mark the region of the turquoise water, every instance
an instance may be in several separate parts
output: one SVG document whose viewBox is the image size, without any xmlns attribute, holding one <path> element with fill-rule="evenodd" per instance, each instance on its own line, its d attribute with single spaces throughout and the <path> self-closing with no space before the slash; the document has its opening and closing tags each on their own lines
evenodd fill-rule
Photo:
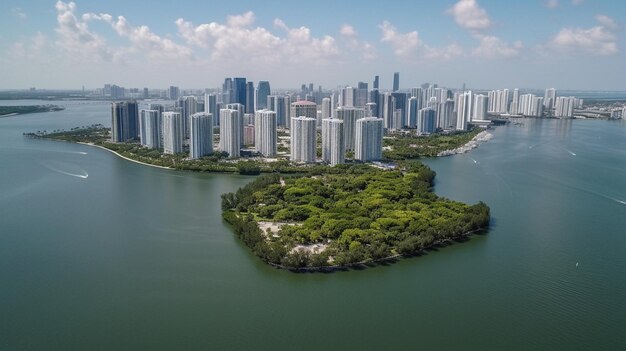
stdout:
<svg viewBox="0 0 626 351">
<path fill-rule="evenodd" d="M 494 139 L 468 154 L 429 160 L 428 164 L 437 171 L 436 192 L 464 202 L 486 201 L 492 209 L 493 224 L 489 234 L 390 265 L 330 274 L 295 274 L 266 266 L 237 241 L 221 219 L 219 196 L 252 180 L 242 176 L 177 172 L 142 166 L 118 158 L 106 151 L 80 145 L 22 138 L 21 132 L 67 128 L 95 123 L 111 124 L 108 103 L 58 102 L 67 106 L 66 111 L 0 118 L 0 349 L 14 350 L 209 349 L 302 350 L 336 349 L 539 350 L 617 350 L 626 348 L 626 230 L 626 156 L 626 123 L 619 121 L 582 121 L 524 120 L 524 126 L 505 126 L 493 130 Z"/>
</svg>

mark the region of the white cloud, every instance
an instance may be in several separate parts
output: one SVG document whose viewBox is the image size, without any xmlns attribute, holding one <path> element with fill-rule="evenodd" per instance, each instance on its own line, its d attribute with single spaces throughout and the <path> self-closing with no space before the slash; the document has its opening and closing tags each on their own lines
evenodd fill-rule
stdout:
<svg viewBox="0 0 626 351">
<path fill-rule="evenodd" d="M 613 20 L 606 16 L 596 16 L 599 25 L 589 28 L 570 27 L 561 29 L 548 43 L 548 47 L 554 50 L 567 53 L 585 53 L 595 55 L 606 56 L 618 53 L 618 48 L 616 40 L 616 36 L 613 30 L 616 26 Z"/>
<path fill-rule="evenodd" d="M 180 18 L 176 22 L 179 34 L 188 44 L 209 49 L 211 58 L 215 61 L 236 60 L 244 60 L 248 62 L 253 57 L 255 61 L 270 63 L 278 63 L 282 62 L 297 63 L 307 62 L 320 63 L 337 55 L 339 51 L 334 38 L 330 36 L 326 36 L 319 38 L 312 36 L 310 29 L 306 27 L 290 28 L 280 19 L 274 19 L 274 26 L 285 32 L 285 36 L 280 36 L 263 27 L 253 27 L 254 19 L 254 13 L 248 12 L 242 15 L 229 16 L 225 24 L 214 22 L 195 26 L 190 22 Z"/>
<path fill-rule="evenodd" d="M 360 54 L 362 59 L 369 60 L 374 60 L 377 56 L 375 47 L 370 43 L 366 41 L 361 41 L 356 30 L 350 25 L 344 24 L 340 29 L 340 33 L 345 42 L 347 47 L 351 50 Z"/>
<path fill-rule="evenodd" d="M 546 7 L 551 9 L 558 8 L 559 6 L 559 1 L 557 0 L 547 0 L 545 3 L 545 5 Z"/>
<path fill-rule="evenodd" d="M 12 15 L 17 18 L 23 20 L 27 19 L 28 17 L 24 11 L 21 8 L 17 7 L 16 8 L 12 8 L 11 11 Z"/>
<path fill-rule="evenodd" d="M 395 55 L 402 59 L 409 59 L 414 58 L 421 43 L 418 32 L 417 31 L 413 31 L 406 33 L 399 33 L 395 27 L 389 21 L 384 21 L 379 27 L 382 33 L 381 42 L 389 43 L 393 49 Z"/>
<path fill-rule="evenodd" d="M 57 29 L 56 27 L 57 38 L 56 45 L 69 54 L 71 58 L 81 58 L 99 61 L 111 61 L 120 59 L 109 47 L 103 38 L 90 30 L 86 21 L 78 19 L 75 14 L 76 6 L 74 2 L 65 3 L 58 0 L 55 6 L 57 13 Z"/>
<path fill-rule="evenodd" d="M 463 55 L 463 50 L 458 44 L 452 44 L 446 47 L 439 48 L 426 45 L 420 38 L 419 33 L 415 31 L 404 33 L 399 32 L 390 22 L 385 21 L 379 25 L 382 35 L 381 42 L 388 43 L 392 48 L 395 55 L 402 60 L 406 61 L 419 60 L 448 60 Z"/>
<path fill-rule="evenodd" d="M 518 56 L 523 48 L 521 41 L 515 41 L 514 43 L 510 44 L 495 36 L 491 35 L 476 35 L 475 37 L 480 41 L 479 45 L 472 50 L 472 55 L 482 58 L 493 59 L 503 59 L 512 58 Z"/>
<path fill-rule="evenodd" d="M 617 23 L 612 18 L 605 15 L 600 14 L 595 16 L 595 18 L 601 25 L 610 29 L 617 29 L 618 27 Z"/>
<path fill-rule="evenodd" d="M 462 27 L 473 31 L 486 29 L 490 27 L 492 23 L 486 11 L 479 6 L 476 0 L 460 0 L 453 6 L 446 11 L 446 14 L 453 16 L 454 19 L 457 24 Z"/>
</svg>

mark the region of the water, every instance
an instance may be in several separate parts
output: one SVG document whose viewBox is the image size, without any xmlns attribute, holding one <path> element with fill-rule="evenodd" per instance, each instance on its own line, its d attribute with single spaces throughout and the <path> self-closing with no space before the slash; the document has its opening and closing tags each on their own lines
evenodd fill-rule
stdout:
<svg viewBox="0 0 626 351">
<path fill-rule="evenodd" d="M 117 158 L 104 150 L 66 143 L 22 138 L 22 131 L 49 130 L 98 123 L 110 125 L 108 104 L 59 102 L 67 107 L 66 111 L 0 118 L 0 349 L 18 350 L 205 349 L 271 350 L 282 349 L 401 349 L 476 350 L 614 350 L 626 348 L 626 279 L 626 204 L 626 135 L 626 123 L 619 121 L 576 121 L 526 120 L 522 127 L 508 126 L 494 130 L 495 138 L 468 154 L 427 161 L 438 172 L 436 192 L 447 197 L 471 203 L 483 200 L 491 206 L 494 224 L 489 234 L 392 265 L 332 274 L 296 274 L 271 268 L 249 253 L 221 220 L 219 195 L 245 185 L 251 178 L 232 175 L 185 173 L 146 167 Z"/>
</svg>

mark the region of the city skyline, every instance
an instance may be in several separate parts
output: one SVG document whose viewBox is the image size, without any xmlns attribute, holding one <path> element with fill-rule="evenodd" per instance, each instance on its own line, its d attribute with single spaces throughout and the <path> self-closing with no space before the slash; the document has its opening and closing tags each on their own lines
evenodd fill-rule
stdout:
<svg viewBox="0 0 626 351">
<path fill-rule="evenodd" d="M 569 0 L 533 1 L 512 5 L 490 1 L 460 0 L 462 1 L 373 3 L 360 8 L 344 4 L 332 4 L 333 11 L 322 11 L 327 7 L 324 1 L 299 5 L 297 10 L 278 2 L 270 4 L 235 1 L 219 8 L 204 4 L 185 6 L 184 1 L 175 5 L 111 2 L 96 4 L 83 1 L 71 2 L 8 1 L 3 4 L 0 44 L 9 49 L 0 54 L 2 89 L 35 87 L 64 89 L 101 86 L 104 82 L 113 81 L 123 86 L 166 88 L 171 85 L 192 88 L 219 88 L 223 76 L 247 76 L 251 81 L 270 80 L 274 88 L 295 88 L 305 81 L 333 89 L 339 84 L 353 85 L 359 81 L 372 82 L 375 76 L 380 76 L 380 89 L 392 89 L 393 72 L 401 72 L 400 89 L 406 89 L 423 82 L 436 81 L 445 86 L 459 88 L 465 83 L 468 89 L 488 89 L 508 86 L 523 89 L 551 86 L 560 89 L 603 90 L 623 90 L 623 20 L 613 14 L 625 12 L 626 5 L 618 2 Z M 295 12 L 308 12 L 311 16 L 294 16 Z M 528 18 L 533 18 L 532 27 L 528 27 Z"/>
</svg>

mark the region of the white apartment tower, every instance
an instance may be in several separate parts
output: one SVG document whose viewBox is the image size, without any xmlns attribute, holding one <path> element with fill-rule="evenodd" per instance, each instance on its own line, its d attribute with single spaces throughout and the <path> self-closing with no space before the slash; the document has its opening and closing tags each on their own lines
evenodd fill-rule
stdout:
<svg viewBox="0 0 626 351">
<path fill-rule="evenodd" d="M 382 158 L 383 124 L 383 120 L 375 117 L 367 117 L 356 120 L 355 147 L 355 159 L 363 162 L 379 160 Z"/>
<path fill-rule="evenodd" d="M 323 161 L 333 165 L 341 164 L 345 162 L 344 120 L 336 119 L 322 119 L 322 157 Z"/>
<path fill-rule="evenodd" d="M 316 120 L 317 119 L 303 116 L 291 117 L 291 126 L 290 130 L 291 144 L 291 162 L 304 162 L 308 163 L 316 161 Z"/>
<path fill-rule="evenodd" d="M 255 133 L 254 132 L 255 140 L 255 150 L 266 157 L 271 157 L 276 155 L 277 151 L 277 116 L 275 112 L 267 109 L 257 110 L 255 116 L 255 121 L 254 125 Z"/>
<path fill-rule="evenodd" d="M 213 152 L 213 115 L 207 112 L 200 112 L 202 113 L 197 113 L 190 116 L 190 139 L 189 143 L 190 153 L 190 158 L 197 159 L 209 155 Z"/>
</svg>

